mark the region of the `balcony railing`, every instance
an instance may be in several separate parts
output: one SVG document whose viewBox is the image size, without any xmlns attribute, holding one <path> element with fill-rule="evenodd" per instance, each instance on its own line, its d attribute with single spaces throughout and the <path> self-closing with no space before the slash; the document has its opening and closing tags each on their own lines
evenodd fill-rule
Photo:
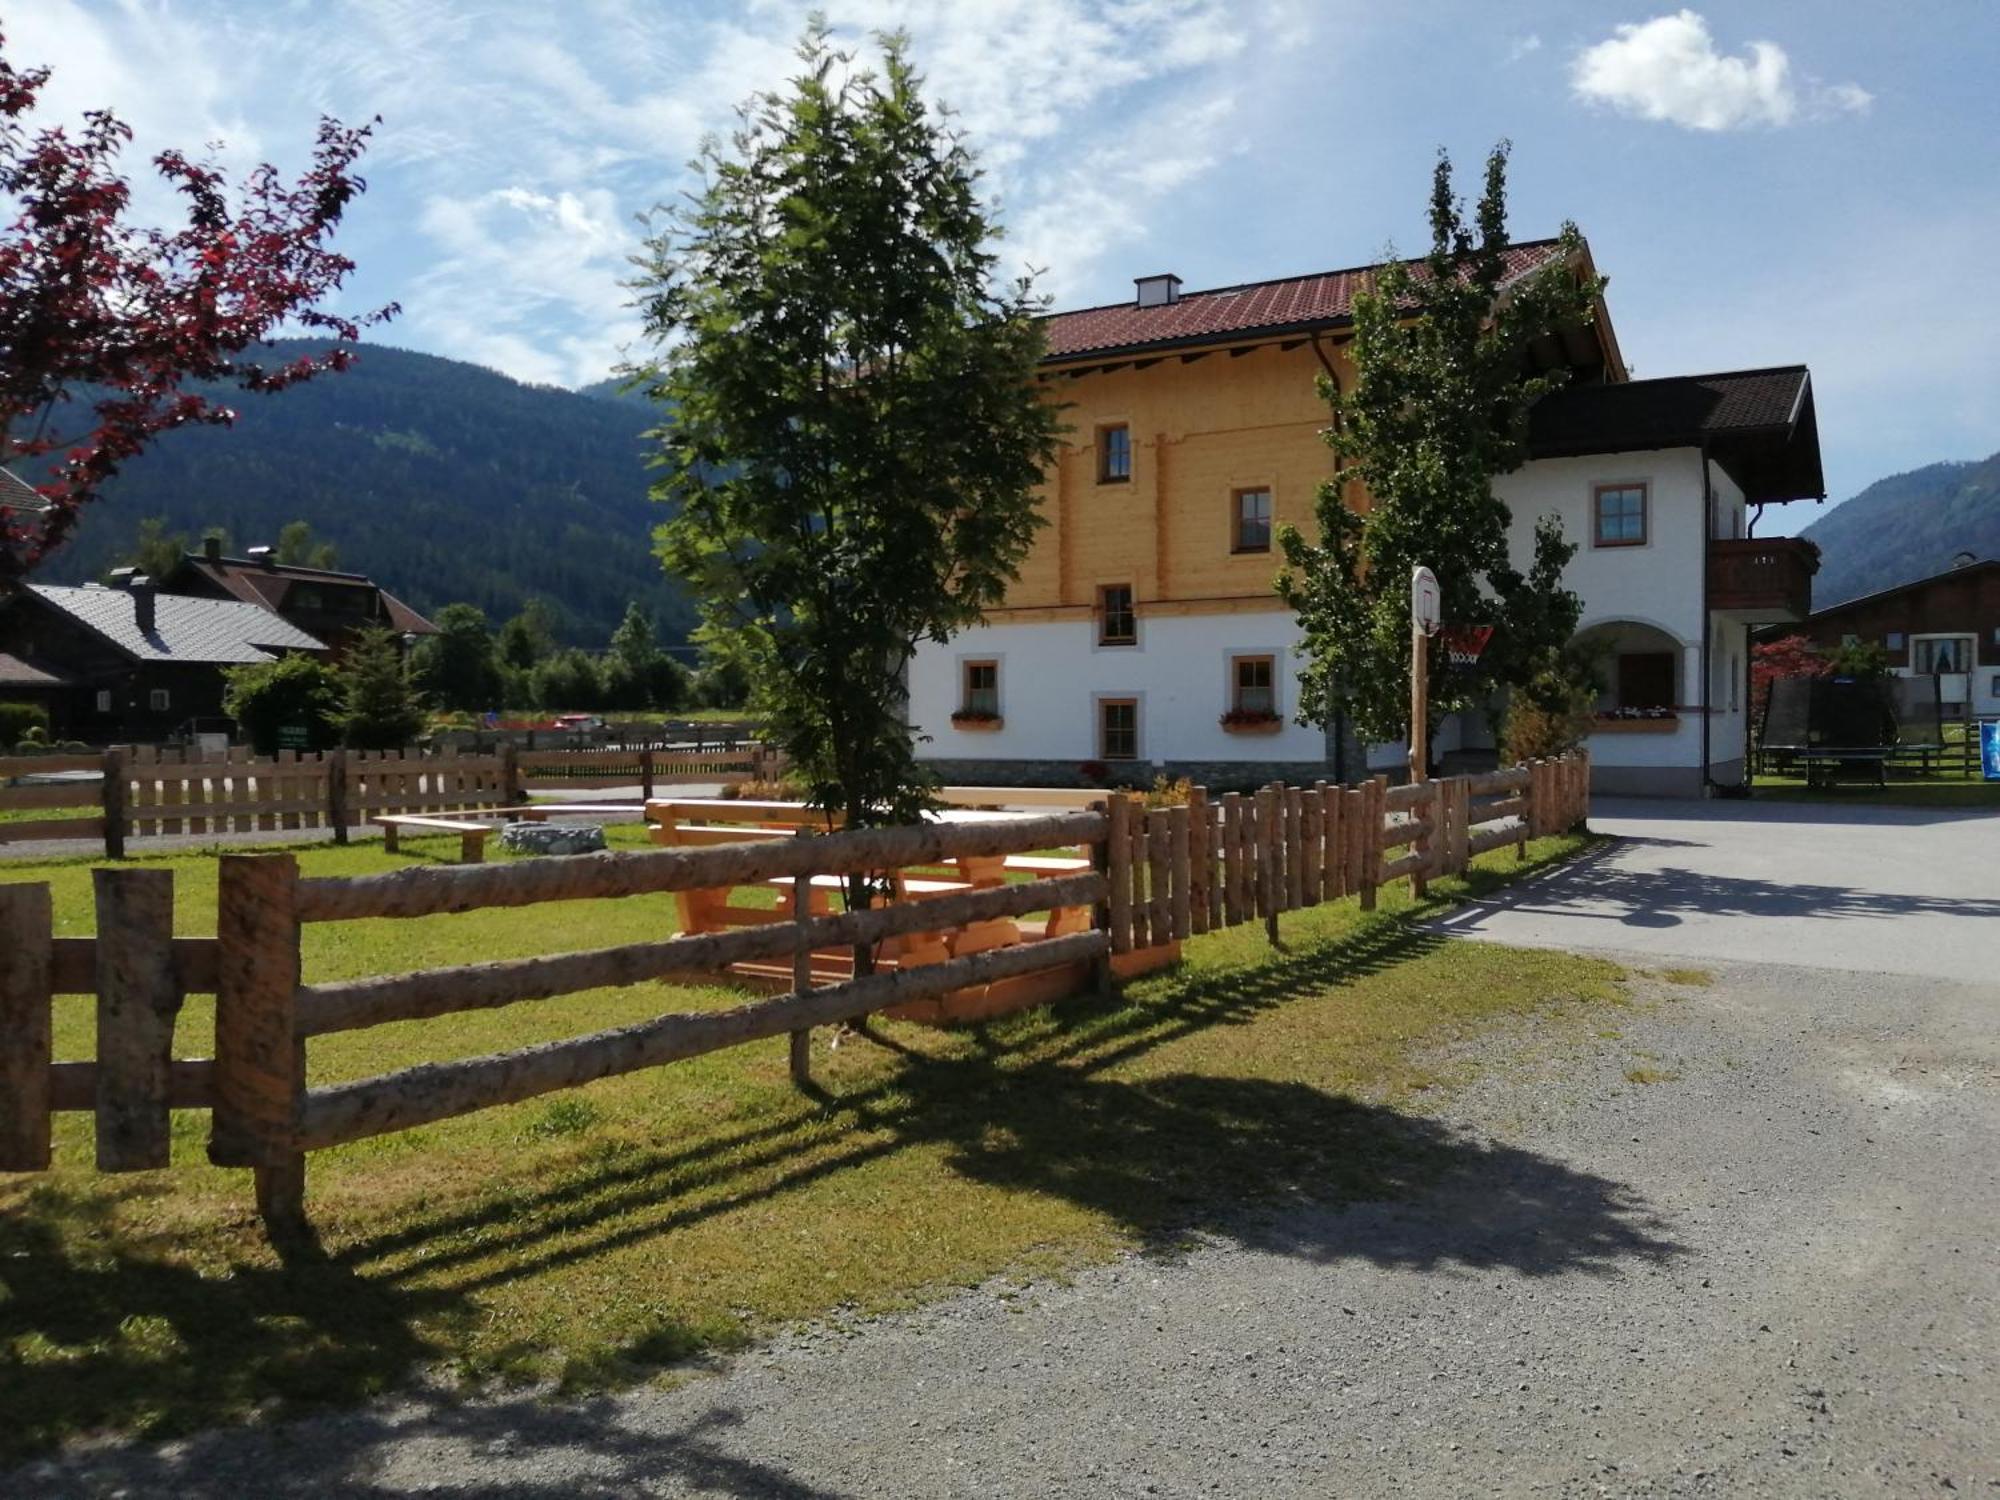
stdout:
<svg viewBox="0 0 2000 1500">
<path fill-rule="evenodd" d="M 1753 614 L 1764 620 L 1802 620 L 1811 612 L 1811 581 L 1819 566 L 1819 548 L 1812 542 L 1794 538 L 1766 539 L 1718 539 L 1709 541 L 1707 568 L 1710 607 L 1716 610 Z"/>
</svg>

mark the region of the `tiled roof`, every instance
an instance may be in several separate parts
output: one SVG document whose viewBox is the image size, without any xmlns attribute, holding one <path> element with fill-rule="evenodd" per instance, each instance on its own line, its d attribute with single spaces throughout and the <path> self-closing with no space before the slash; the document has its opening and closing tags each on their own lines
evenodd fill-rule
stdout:
<svg viewBox="0 0 2000 1500">
<path fill-rule="evenodd" d="M 1530 414 L 1529 437 L 1532 455 L 1543 457 L 1704 446 L 1730 469 L 1753 503 L 1822 497 L 1825 493 L 1810 375 L 1806 366 L 1798 365 L 1609 384 L 1569 386 L 1542 399 Z"/>
<path fill-rule="evenodd" d="M 257 605 L 155 592 L 155 627 L 147 633 L 139 630 L 133 596 L 126 589 L 29 585 L 34 595 L 72 617 L 139 661 L 236 664 L 266 661 L 287 650 L 322 652 L 325 644 Z"/>
<path fill-rule="evenodd" d="M 72 679 L 56 671 L 44 668 L 20 657 L 6 652 L 0 652 L 0 687 L 15 688 L 37 688 L 63 685 Z"/>
<path fill-rule="evenodd" d="M 186 553 L 185 565 L 197 570 L 238 598 L 274 611 L 284 607 L 286 595 L 294 584 L 305 582 L 320 587 L 371 589 L 380 593 L 390 628 L 405 634 L 435 634 L 436 626 L 363 574 L 274 562 L 266 564 L 255 559 L 226 557 L 212 558 L 201 552 Z"/>
<path fill-rule="evenodd" d="M 1060 361 L 1084 355 L 1162 345 L 1191 344 L 1263 331 L 1304 330 L 1337 325 L 1350 319 L 1354 296 L 1370 285 L 1384 266 L 1377 264 L 1264 282 L 1182 294 L 1173 303 L 1143 308 L 1132 302 L 1048 315 L 1043 321 L 1047 360 Z M 1507 253 L 1509 281 L 1550 262 L 1558 253 L 1559 241 L 1545 240 L 1513 245 Z"/>
<path fill-rule="evenodd" d="M 42 511 L 49 509 L 50 503 L 36 491 L 34 487 L 9 470 L 0 467 L 0 506 L 9 509 Z"/>
</svg>

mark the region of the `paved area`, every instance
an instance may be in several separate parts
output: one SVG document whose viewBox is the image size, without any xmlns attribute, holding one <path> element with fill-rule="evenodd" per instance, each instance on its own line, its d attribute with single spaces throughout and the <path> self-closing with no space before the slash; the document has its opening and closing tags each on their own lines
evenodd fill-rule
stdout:
<svg viewBox="0 0 2000 1500">
<path fill-rule="evenodd" d="M 1453 935 L 1575 951 L 1612 950 L 1640 954 L 1659 962 L 1760 961 L 1983 982 L 2000 979 L 2000 814 L 1988 811 L 1863 805 L 1598 799 L 1590 823 L 1619 840 L 1583 860 L 1463 909 L 1438 924 Z"/>
</svg>

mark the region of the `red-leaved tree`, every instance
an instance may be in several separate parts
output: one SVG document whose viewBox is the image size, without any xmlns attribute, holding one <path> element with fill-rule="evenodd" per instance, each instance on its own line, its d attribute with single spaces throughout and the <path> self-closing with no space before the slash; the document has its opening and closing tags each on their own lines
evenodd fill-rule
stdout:
<svg viewBox="0 0 2000 1500">
<path fill-rule="evenodd" d="M 116 169 L 132 132 L 108 111 L 92 111 L 79 131 L 27 127 L 48 70 L 17 70 L 7 62 L 0 35 L 0 462 L 36 488 L 48 508 L 31 521 L 7 511 L 8 534 L 0 537 L 0 577 L 26 572 L 61 541 L 108 480 L 161 433 L 193 423 L 228 424 L 231 408 L 187 387 L 194 382 L 227 382 L 247 391 L 272 391 L 350 364 L 360 329 L 394 315 L 394 305 L 349 318 L 321 309 L 354 265 L 328 245 L 347 205 L 366 185 L 354 170 L 370 131 L 322 118 L 310 168 L 293 184 L 262 165 L 233 190 L 220 168 L 169 149 L 152 162 L 184 204 L 185 224 L 169 230 L 129 224 L 130 187 Z M 328 352 L 268 367 L 244 356 L 285 326 L 333 338 Z"/>
</svg>

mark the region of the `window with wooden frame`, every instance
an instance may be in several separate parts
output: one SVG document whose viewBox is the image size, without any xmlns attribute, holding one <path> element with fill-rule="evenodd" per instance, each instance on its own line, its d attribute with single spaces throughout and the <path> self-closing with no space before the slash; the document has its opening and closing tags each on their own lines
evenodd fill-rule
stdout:
<svg viewBox="0 0 2000 1500">
<path fill-rule="evenodd" d="M 1132 587 L 1127 584 L 1101 586 L 1098 592 L 1098 642 L 1099 646 L 1136 645 L 1136 619 Z"/>
<path fill-rule="evenodd" d="M 1917 675 L 1954 674 L 1970 671 L 1972 665 L 1974 636 L 1929 636 L 1915 638 L 1914 645 L 1913 670 Z"/>
<path fill-rule="evenodd" d="M 995 719 L 999 718 L 998 662 L 993 660 L 967 660 L 962 667 L 961 713 L 967 717 L 983 719 Z"/>
<path fill-rule="evenodd" d="M 1600 547 L 1641 546 L 1648 541 L 1649 492 L 1646 483 L 1597 484 L 1592 491 L 1592 526 L 1593 546 Z"/>
<path fill-rule="evenodd" d="M 1272 497 L 1270 489 L 1258 487 L 1232 491 L 1232 551 L 1236 553 L 1270 552 L 1272 536 Z"/>
<path fill-rule="evenodd" d="M 1131 444 L 1129 427 L 1123 424 L 1101 426 L 1097 431 L 1098 470 L 1097 479 L 1100 484 L 1127 482 L 1131 476 Z"/>
<path fill-rule="evenodd" d="M 1275 661 L 1272 655 L 1245 655 L 1232 658 L 1232 684 L 1231 711 L 1245 717 L 1274 717 L 1277 710 L 1275 695 Z"/>
<path fill-rule="evenodd" d="M 1103 698 L 1098 700 L 1098 756 L 1105 761 L 1138 759 L 1138 731 L 1137 700 L 1130 698 Z"/>
</svg>

